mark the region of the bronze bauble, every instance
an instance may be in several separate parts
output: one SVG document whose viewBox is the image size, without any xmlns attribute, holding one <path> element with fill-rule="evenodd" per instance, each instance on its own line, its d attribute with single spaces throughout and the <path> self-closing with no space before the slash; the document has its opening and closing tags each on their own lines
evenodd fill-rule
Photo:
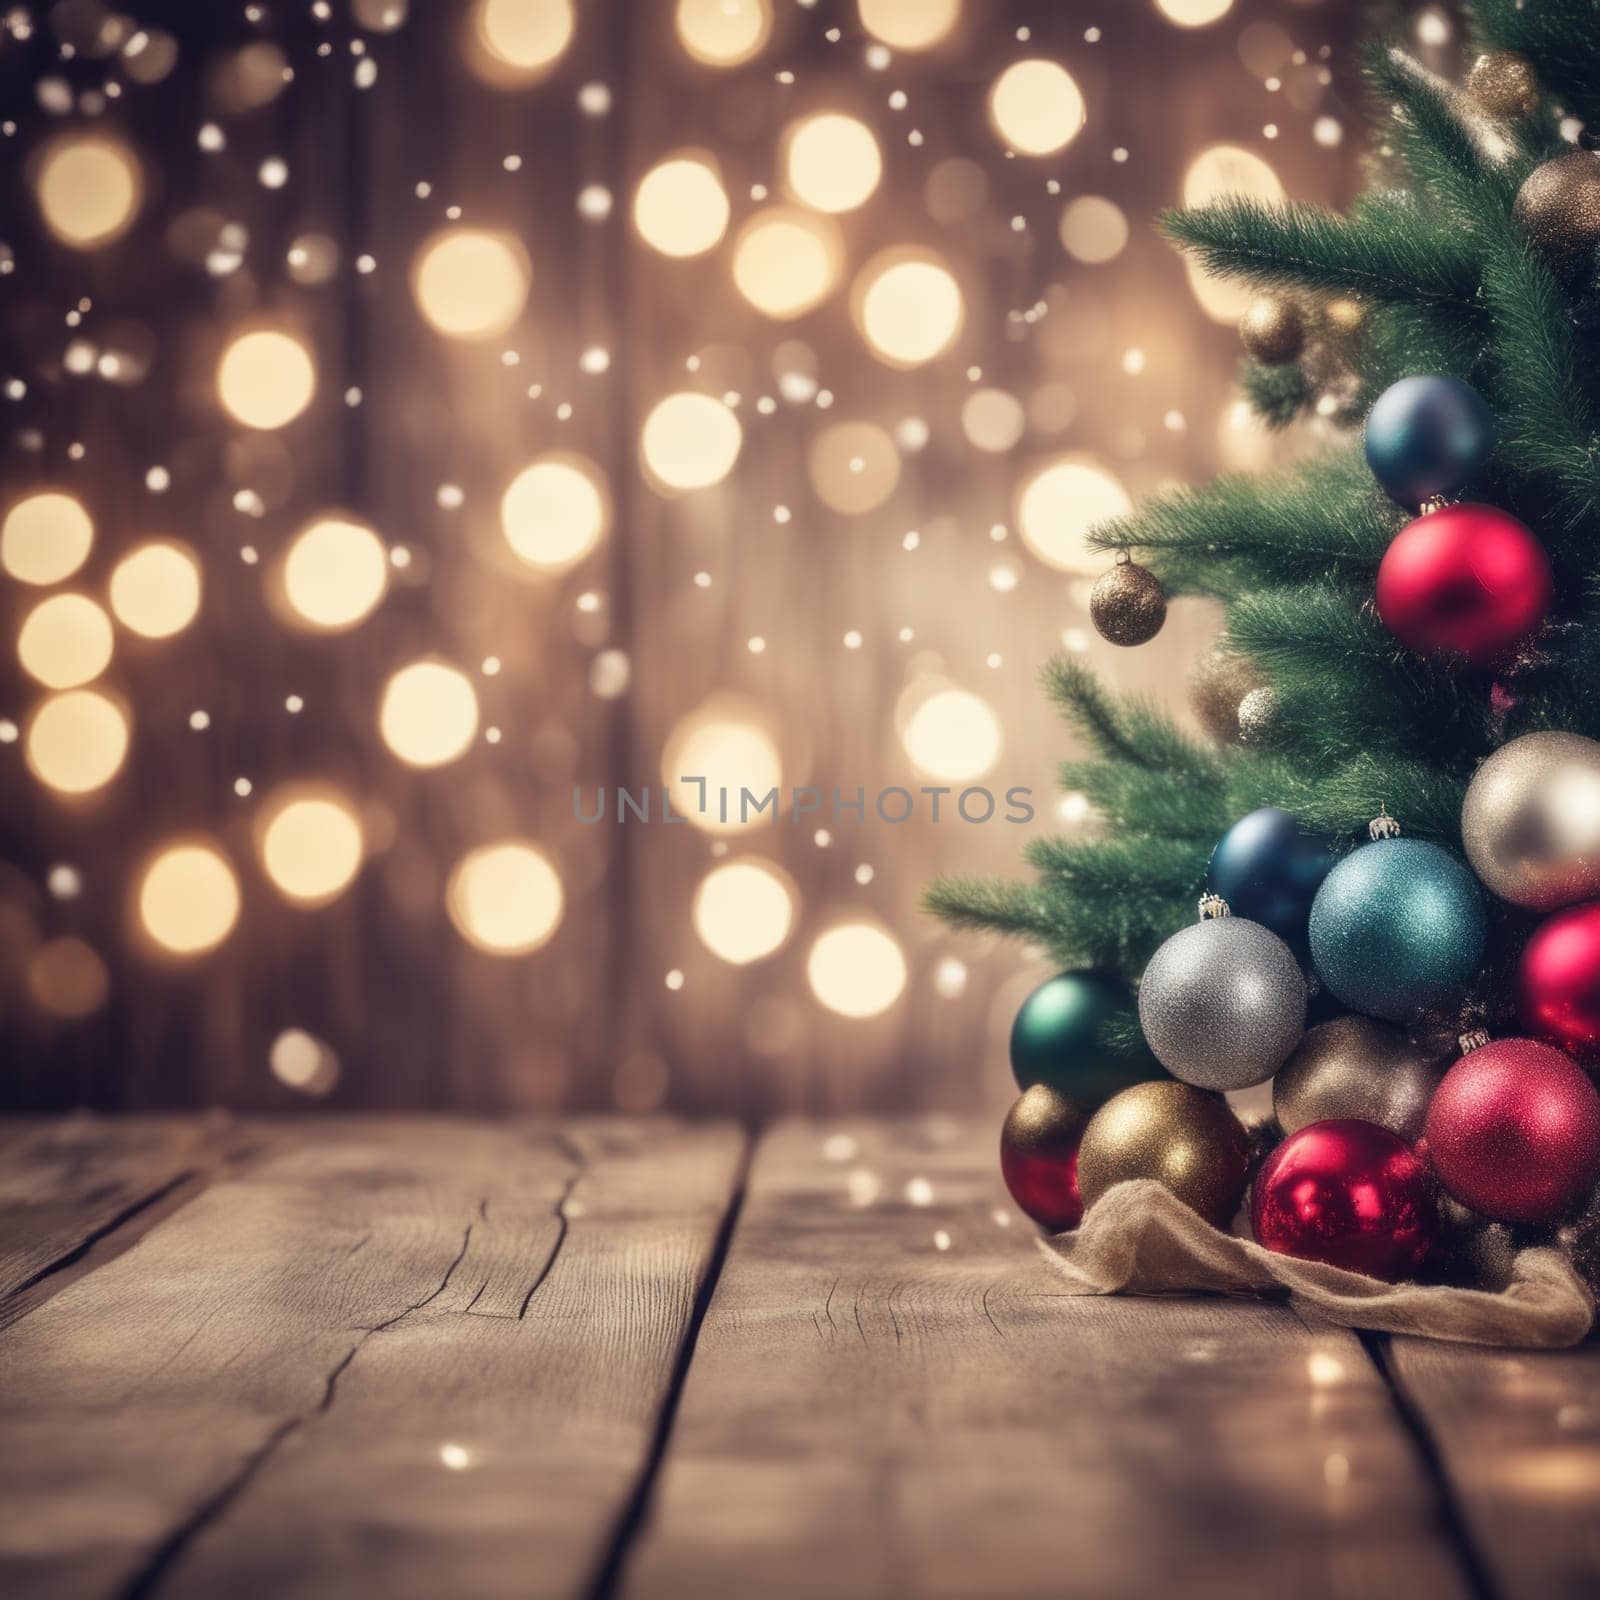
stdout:
<svg viewBox="0 0 1600 1600">
<path fill-rule="evenodd" d="M 1477 876 L 1497 897 L 1532 911 L 1550 911 L 1600 896 L 1600 743 L 1573 733 L 1537 732 L 1521 736 L 1500 747 L 1482 763 L 1467 789 L 1461 819 L 1463 847 Z"/>
<path fill-rule="evenodd" d="M 1247 1133 L 1221 1096 L 1174 1080 L 1158 1080 L 1128 1088 L 1108 1101 L 1091 1119 L 1079 1148 L 1078 1183 L 1086 1209 L 1116 1184 L 1131 1179 L 1155 1179 L 1214 1226 L 1227 1229 L 1238 1210 L 1246 1187 L 1251 1149 Z"/>
<path fill-rule="evenodd" d="M 1503 50 L 1493 50 L 1480 55 L 1469 72 L 1466 84 L 1467 95 L 1475 107 L 1486 115 L 1499 120 L 1528 116 L 1538 106 L 1540 95 L 1538 78 L 1530 61 L 1519 53 Z"/>
<path fill-rule="evenodd" d="M 1217 643 L 1198 659 L 1189 678 L 1188 693 L 1190 707 L 1206 731 L 1220 743 L 1240 743 L 1239 706 L 1246 694 L 1261 685 L 1262 679 L 1258 670 L 1250 659 Z"/>
<path fill-rule="evenodd" d="M 1557 271 L 1575 271 L 1586 265 L 1596 244 L 1600 242 L 1600 151 L 1577 150 L 1542 163 L 1524 181 L 1514 203 L 1514 218 Z"/>
<path fill-rule="evenodd" d="M 1239 323 L 1240 338 L 1246 352 L 1257 361 L 1271 365 L 1281 365 L 1295 360 L 1300 354 L 1305 342 L 1305 320 L 1300 307 L 1294 300 L 1282 295 L 1263 295 L 1252 302 Z"/>
<path fill-rule="evenodd" d="M 1430 1056 L 1399 1031 L 1362 1016 L 1351 1015 L 1328 1021 L 1310 1029 L 1273 1081 L 1273 1103 L 1276 1116 L 1286 1135 L 1317 1121 L 1351 1118 L 1376 1123 L 1412 1143 L 1422 1134 L 1428 1102 L 1448 1062 Z"/>
<path fill-rule="evenodd" d="M 1101 576 L 1092 587 L 1089 607 L 1092 622 L 1103 638 L 1119 646 L 1136 646 L 1147 642 L 1160 631 L 1166 616 L 1166 595 L 1158 579 L 1147 569 L 1131 561 L 1121 561 Z"/>
</svg>

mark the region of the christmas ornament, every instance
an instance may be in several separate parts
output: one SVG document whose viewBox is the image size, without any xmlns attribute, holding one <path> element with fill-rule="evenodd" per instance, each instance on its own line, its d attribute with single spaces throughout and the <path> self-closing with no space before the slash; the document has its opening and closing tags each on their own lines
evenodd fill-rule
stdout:
<svg viewBox="0 0 1600 1600">
<path fill-rule="evenodd" d="M 1588 1197 L 1580 1213 L 1556 1231 L 1556 1244 L 1593 1295 L 1600 1299 L 1600 1188 Z"/>
<path fill-rule="evenodd" d="M 1521 522 L 1494 507 L 1461 503 L 1431 511 L 1408 524 L 1390 544 L 1380 564 L 1376 581 L 1376 605 L 1382 621 L 1401 643 L 1420 654 L 1458 652 L 1471 665 L 1482 665 L 1508 652 L 1541 624 L 1550 608 L 1552 593 L 1550 566 L 1541 544 Z"/>
<path fill-rule="evenodd" d="M 1365 428 L 1365 455 L 1373 474 L 1391 497 L 1415 511 L 1427 500 L 1457 494 L 1480 471 L 1494 443 L 1494 427 L 1488 408 L 1474 389 L 1453 378 L 1436 374 L 1405 377 L 1386 389 L 1372 407 Z"/>
<path fill-rule="evenodd" d="M 1581 270 L 1600 239 L 1600 152 L 1579 149 L 1551 159 L 1536 167 L 1520 187 L 1512 213 L 1534 244 L 1559 272 L 1570 273 Z"/>
<path fill-rule="evenodd" d="M 1180 930 L 1161 945 L 1149 961 L 1139 987 L 1139 1019 L 1154 1056 L 1175 1076 L 1203 1089 L 1238 1090 L 1264 1081 L 1276 1071 L 1303 1035 L 1306 983 L 1295 957 L 1283 940 L 1260 924 L 1241 917 L 1219 916 Z"/>
<path fill-rule="evenodd" d="M 1237 718 L 1239 740 L 1245 744 L 1260 744 L 1269 738 L 1280 713 L 1281 700 L 1277 690 L 1268 684 L 1248 691 L 1239 704 Z"/>
<path fill-rule="evenodd" d="M 1159 632 L 1165 620 L 1167 606 L 1165 593 L 1156 575 L 1124 556 L 1095 582 L 1091 591 L 1089 608 L 1092 622 L 1102 637 L 1119 646 L 1136 646 L 1147 642 Z"/>
<path fill-rule="evenodd" d="M 1530 910 L 1549 911 L 1600 895 L 1600 743 L 1570 732 L 1528 733 L 1501 746 L 1481 764 L 1466 791 L 1461 820 L 1463 846 L 1474 870 L 1494 895 Z"/>
<path fill-rule="evenodd" d="M 1351 1010 L 1403 1023 L 1455 996 L 1478 969 L 1485 943 L 1485 913 L 1479 888 L 1463 863 L 1441 847 L 1425 841 L 1391 837 L 1377 840 L 1350 853 L 1329 872 L 1313 904 L 1309 926 L 1312 961 L 1319 979 Z"/>
<path fill-rule="evenodd" d="M 1321 1121 L 1356 1119 L 1382 1127 L 1410 1142 L 1421 1136 L 1429 1102 L 1446 1065 L 1390 1027 L 1363 1016 L 1347 1015 L 1311 1028 L 1273 1081 L 1273 1104 L 1276 1117 L 1287 1134 Z"/>
<path fill-rule="evenodd" d="M 1141 1178 L 1155 1179 L 1215 1227 L 1227 1228 L 1240 1207 L 1246 1185 L 1250 1143 L 1244 1129 L 1222 1098 L 1173 1080 L 1157 1080 L 1124 1090 L 1095 1113 L 1083 1135 L 1078 1156 L 1078 1183 L 1086 1210 L 1118 1182 Z"/>
<path fill-rule="evenodd" d="M 1466 84 L 1467 96 L 1478 110 L 1492 118 L 1507 119 L 1528 116 L 1538 106 L 1540 95 L 1538 79 L 1531 62 L 1525 57 L 1513 51 L 1495 50 L 1480 55 L 1469 72 Z"/>
<path fill-rule="evenodd" d="M 1426 1124 L 1427 1155 L 1440 1182 L 1455 1199 L 1480 1214 L 1498 1221 L 1550 1223 L 1567 1211 L 1600 1178 L 1600 1095 L 1583 1071 L 1568 1057 L 1547 1043 L 1515 1038 L 1491 1042 L 1460 1058 L 1445 1075 L 1431 1102 Z"/>
<path fill-rule="evenodd" d="M 1387 1129 L 1355 1118 L 1316 1122 L 1290 1135 L 1269 1157 L 1252 1185 L 1251 1222 L 1257 1242 L 1276 1253 L 1317 1261 L 1391 1282 L 1413 1276 L 1439 1235 L 1438 1218 L 1426 1167 L 1404 1139 Z"/>
<path fill-rule="evenodd" d="M 1087 1112 L 1046 1084 L 1034 1084 L 1015 1102 L 1005 1120 L 1000 1139 L 1000 1167 L 1009 1192 L 1021 1210 L 1048 1231 L 1057 1232 L 1078 1226 L 1083 1209 L 1078 1182 L 1078 1154 L 1080 1141 L 1089 1119 Z"/>
<path fill-rule="evenodd" d="M 1059 973 L 1034 990 L 1019 1009 L 1010 1036 L 1010 1061 L 1019 1088 L 1025 1090 L 1039 1083 L 1048 1086 L 1091 1110 L 1125 1087 L 1160 1075 L 1161 1067 L 1137 1035 L 1133 993 L 1118 975 L 1086 969 Z"/>
<path fill-rule="evenodd" d="M 1233 825 L 1214 848 L 1208 866 L 1206 889 L 1227 903 L 1235 916 L 1258 922 L 1282 938 L 1301 957 L 1307 949 L 1307 926 L 1312 900 L 1335 859 L 1327 841 L 1302 829 L 1292 814 L 1271 806 L 1252 812 Z"/>
<path fill-rule="evenodd" d="M 1250 691 L 1261 686 L 1262 679 L 1252 660 L 1217 643 L 1199 658 L 1191 672 L 1188 685 L 1189 704 L 1196 717 L 1212 738 L 1222 743 L 1237 743 L 1240 739 L 1239 707 L 1241 702 Z"/>
<path fill-rule="evenodd" d="M 1305 339 L 1305 319 L 1297 303 L 1288 297 L 1277 295 L 1262 295 L 1252 302 L 1238 325 L 1241 341 L 1246 351 L 1253 359 L 1269 365 L 1281 365 L 1295 360 L 1301 353 Z"/>
<path fill-rule="evenodd" d="M 1600 1053 L 1600 902 L 1591 902 L 1561 911 L 1540 925 L 1530 937 L 1520 957 L 1517 978 L 1520 1015 L 1529 1030 L 1591 1061 Z"/>
<path fill-rule="evenodd" d="M 1469 1286 L 1497 1293 L 1510 1283 L 1521 1242 L 1509 1224 L 1489 1221 L 1442 1193 L 1437 1198 L 1441 1229 L 1431 1264 L 1444 1278 Z"/>
</svg>

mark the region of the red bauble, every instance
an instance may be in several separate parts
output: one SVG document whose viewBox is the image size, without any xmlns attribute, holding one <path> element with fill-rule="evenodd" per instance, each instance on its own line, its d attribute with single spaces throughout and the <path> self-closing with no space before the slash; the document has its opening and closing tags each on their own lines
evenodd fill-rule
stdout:
<svg viewBox="0 0 1600 1600">
<path fill-rule="evenodd" d="M 1600 1177 L 1600 1095 L 1585 1074 L 1565 1053 L 1530 1039 L 1497 1040 L 1461 1058 L 1444 1076 L 1430 1104 L 1425 1130 L 1429 1159 L 1442 1185 L 1461 1204 L 1496 1221 L 1538 1223 L 1552 1222 L 1573 1205 Z"/>
<path fill-rule="evenodd" d="M 1015 1102 L 1002 1128 L 1000 1153 L 1002 1174 L 1014 1201 L 1033 1220 L 1053 1233 L 1076 1227 L 1084 1213 L 1077 1175 L 1079 1146 L 1089 1114 L 1048 1085 L 1032 1086 Z"/>
<path fill-rule="evenodd" d="M 1427 513 L 1407 525 L 1391 543 L 1379 567 L 1376 583 L 1377 609 L 1382 620 L 1399 641 L 1420 654 L 1456 652 L 1477 666 L 1505 654 L 1544 620 L 1552 600 L 1552 580 L 1546 553 L 1524 524 L 1499 509 L 1479 504 L 1458 504 Z"/>
<path fill-rule="evenodd" d="M 1252 1187 L 1251 1220 L 1257 1241 L 1272 1251 L 1395 1282 L 1414 1274 L 1437 1238 L 1438 1216 L 1426 1167 L 1405 1141 L 1385 1128 L 1353 1118 L 1315 1122 L 1289 1136 L 1266 1160 Z"/>
<path fill-rule="evenodd" d="M 1530 1030 L 1590 1059 L 1600 1054 L 1600 901 L 1568 908 L 1548 918 L 1530 937 L 1519 962 L 1518 982 L 1521 1017 Z"/>
</svg>

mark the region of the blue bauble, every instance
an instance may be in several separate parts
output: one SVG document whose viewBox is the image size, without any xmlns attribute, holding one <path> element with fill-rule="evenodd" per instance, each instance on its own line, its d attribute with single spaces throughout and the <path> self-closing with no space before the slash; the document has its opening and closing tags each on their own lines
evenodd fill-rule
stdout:
<svg viewBox="0 0 1600 1600">
<path fill-rule="evenodd" d="M 1389 387 L 1373 405 L 1366 424 L 1365 443 L 1367 461 L 1375 477 L 1391 497 L 1414 510 L 1430 498 L 1456 495 L 1482 468 L 1494 443 L 1494 423 L 1486 405 L 1475 390 L 1454 378 L 1432 375 L 1407 377 Z"/>
<path fill-rule="evenodd" d="M 1327 841 L 1303 830 L 1290 812 L 1268 806 L 1252 812 L 1233 825 L 1214 848 L 1208 868 L 1207 890 L 1227 901 L 1233 914 L 1261 923 L 1282 938 L 1303 959 L 1307 950 L 1307 926 L 1312 903 L 1335 858 Z"/>
<path fill-rule="evenodd" d="M 1404 1024 L 1456 997 L 1478 969 L 1484 953 L 1486 922 L 1482 894 L 1470 870 L 1449 851 L 1426 841 L 1398 838 L 1377 841 L 1353 851 L 1331 870 L 1314 900 L 1309 926 L 1312 961 L 1322 984 L 1354 1011 Z"/>
<path fill-rule="evenodd" d="M 1061 972 L 1036 988 L 1019 1009 L 1011 1034 L 1010 1057 L 1017 1084 L 1024 1091 L 1037 1084 L 1046 1084 L 1082 1108 L 1091 1110 L 1129 1086 L 1165 1075 L 1140 1034 L 1134 1000 L 1129 986 L 1115 973 L 1084 969 Z"/>
</svg>

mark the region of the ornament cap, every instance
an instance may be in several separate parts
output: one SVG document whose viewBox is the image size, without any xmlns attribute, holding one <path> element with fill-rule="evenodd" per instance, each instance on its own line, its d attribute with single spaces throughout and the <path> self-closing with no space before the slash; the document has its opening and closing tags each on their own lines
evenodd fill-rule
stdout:
<svg viewBox="0 0 1600 1600">
<path fill-rule="evenodd" d="M 1230 917 L 1232 912 L 1228 902 L 1220 896 L 1213 893 L 1209 893 L 1200 897 L 1198 904 L 1199 920 L 1204 921 Z"/>
<path fill-rule="evenodd" d="M 1459 1052 L 1464 1056 L 1487 1046 L 1490 1042 L 1490 1035 L 1486 1030 L 1479 1028 L 1463 1032 L 1458 1039 Z"/>
<path fill-rule="evenodd" d="M 1369 839 L 1374 842 L 1385 839 L 1391 839 L 1399 837 L 1403 831 L 1399 822 L 1388 814 L 1385 805 L 1380 804 L 1380 814 L 1369 822 L 1368 827 Z"/>
</svg>

